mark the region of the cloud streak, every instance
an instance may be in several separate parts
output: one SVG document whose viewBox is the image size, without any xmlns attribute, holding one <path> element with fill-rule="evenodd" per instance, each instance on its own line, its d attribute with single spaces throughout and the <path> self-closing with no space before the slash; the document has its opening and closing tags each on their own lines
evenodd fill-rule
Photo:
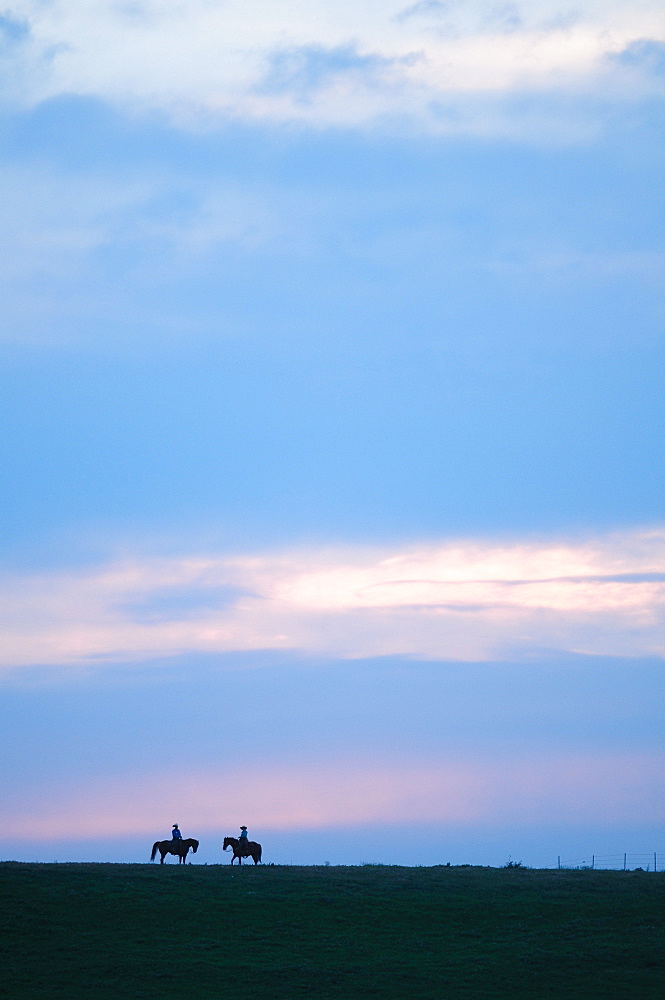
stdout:
<svg viewBox="0 0 665 1000">
<path fill-rule="evenodd" d="M 0 587 L 7 616 L 1 661 L 5 671 L 28 665 L 88 666 L 107 661 L 132 661 L 201 652 L 206 653 L 270 649 L 347 658 L 395 655 L 426 659 L 483 660 L 520 657 L 545 650 L 620 656 L 664 655 L 665 533 L 656 530 L 610 535 L 590 540 L 506 543 L 475 540 L 441 542 L 389 549 L 299 550 L 261 555 L 200 555 L 176 558 L 126 558 L 93 569 L 4 577 Z"/>
</svg>

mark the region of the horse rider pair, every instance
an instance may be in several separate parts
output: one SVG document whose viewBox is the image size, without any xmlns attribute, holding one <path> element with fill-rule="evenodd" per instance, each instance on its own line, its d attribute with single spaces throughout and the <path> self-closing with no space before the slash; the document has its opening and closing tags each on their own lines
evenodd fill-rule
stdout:
<svg viewBox="0 0 665 1000">
<path fill-rule="evenodd" d="M 241 829 L 239 840 L 241 846 L 245 846 L 248 841 L 248 834 L 246 826 L 241 826 L 240 831 Z M 172 840 L 182 840 L 182 835 L 177 823 L 174 823 L 172 831 Z"/>
</svg>

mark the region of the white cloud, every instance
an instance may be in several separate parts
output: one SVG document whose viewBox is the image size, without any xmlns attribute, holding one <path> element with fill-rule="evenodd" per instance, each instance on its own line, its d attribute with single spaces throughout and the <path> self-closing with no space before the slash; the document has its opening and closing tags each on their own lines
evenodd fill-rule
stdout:
<svg viewBox="0 0 665 1000">
<path fill-rule="evenodd" d="M 12 251 L 4 254 L 0 286 L 5 301 L 0 341 L 47 343 L 53 340 L 88 338 L 99 325 L 99 315 L 123 316 L 116 324 L 116 342 L 137 326 L 144 328 L 146 284 L 164 284 L 196 269 L 220 247 L 232 246 L 246 252 L 265 245 L 274 247 L 286 227 L 271 193 L 217 178 L 213 184 L 194 178 L 179 179 L 165 169 L 110 172 L 94 169 L 70 173 L 45 164 L 0 167 L 0 198 L 4 206 L 0 218 L 0 243 Z M 169 335 L 170 315 L 160 315 L 160 339 Z M 191 332 L 184 318 L 177 317 L 177 336 Z M 143 283 L 138 305 L 132 301 L 132 291 Z"/>
<path fill-rule="evenodd" d="M 79 272 L 82 262 L 95 249 L 110 244 L 117 235 L 116 230 L 125 212 L 133 210 L 156 195 L 147 178 L 113 182 L 90 175 L 66 177 L 43 168 L 23 166 L 19 167 L 5 167 L 0 172 L 0 185 L 4 206 L 0 222 L 0 238 L 5 246 L 11 245 L 13 251 L 3 262 L 3 282 L 24 278 L 62 279 Z"/>
<path fill-rule="evenodd" d="M 71 175 L 41 165 L 0 168 L 0 190 L 5 208 L 0 219 L 0 240 L 13 251 L 3 263 L 3 282 L 19 278 L 59 279 L 77 274 L 92 251 L 115 245 L 154 243 L 177 259 L 198 259 L 216 245 L 230 242 L 249 248 L 274 235 L 276 225 L 269 198 L 232 183 L 216 181 L 214 187 L 191 180 L 179 184 L 166 172 L 133 171 L 131 176 L 109 176 L 108 172 L 93 171 Z M 179 194 L 186 194 L 187 206 L 184 210 L 177 200 Z"/>
<path fill-rule="evenodd" d="M 135 557 L 86 571 L 5 577 L 0 586 L 7 617 L 0 663 L 8 670 L 33 664 L 89 666 L 108 660 L 128 661 L 198 652 L 289 649 L 320 656 L 357 657 L 400 655 L 418 658 L 482 660 L 520 656 L 544 649 L 620 656 L 665 655 L 665 532 L 645 531 L 574 541 L 525 542 L 453 541 L 382 550 L 357 549 L 291 552 L 248 556 L 201 555 L 167 559 Z"/>
<path fill-rule="evenodd" d="M 220 116 L 309 123 L 356 125 L 385 118 L 412 119 L 439 130 L 490 130 L 497 113 L 486 103 L 514 93 L 575 92 L 600 97 L 612 89 L 616 98 L 662 89 L 662 80 L 647 62 L 627 66 L 611 58 L 645 40 L 664 40 L 665 24 L 658 0 L 581 2 L 573 14 L 557 0 L 542 0 L 525 6 L 490 2 L 406 4 L 402 2 L 303 0 L 286 5 L 255 0 L 121 3 L 105 0 L 17 0 L 12 9 L 13 24 L 29 24 L 29 33 L 15 31 L 9 54 L 8 95 L 16 102 L 29 104 L 60 94 L 90 95 L 140 109 L 158 108 L 181 122 L 197 123 Z M 272 86 L 276 61 L 310 59 L 318 56 L 316 72 L 282 74 L 278 88 Z M 433 114 L 431 109 L 443 101 L 450 115 Z M 480 94 L 486 100 L 482 108 L 467 100 Z"/>
</svg>

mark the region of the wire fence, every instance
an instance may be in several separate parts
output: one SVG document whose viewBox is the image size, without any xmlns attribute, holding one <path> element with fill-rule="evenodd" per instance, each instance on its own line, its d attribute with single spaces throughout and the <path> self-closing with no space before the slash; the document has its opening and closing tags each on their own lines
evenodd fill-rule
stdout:
<svg viewBox="0 0 665 1000">
<path fill-rule="evenodd" d="M 591 869 L 614 870 L 640 870 L 656 872 L 665 870 L 665 855 L 658 856 L 657 852 L 642 853 L 626 853 L 618 855 L 589 855 L 583 858 L 564 860 L 559 856 L 557 867 L 561 869 Z"/>
</svg>

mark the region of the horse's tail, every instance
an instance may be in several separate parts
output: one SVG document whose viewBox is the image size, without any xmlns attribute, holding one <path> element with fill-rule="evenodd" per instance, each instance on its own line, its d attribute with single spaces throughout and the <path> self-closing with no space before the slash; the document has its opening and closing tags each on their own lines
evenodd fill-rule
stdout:
<svg viewBox="0 0 665 1000">
<path fill-rule="evenodd" d="M 257 863 L 262 861 L 261 860 L 262 854 L 262 849 L 260 844 L 257 844 L 257 849 L 256 853 Z"/>
<path fill-rule="evenodd" d="M 155 858 L 158 848 L 159 842 L 155 842 L 153 846 L 152 851 L 150 858 L 152 862 Z"/>
</svg>

